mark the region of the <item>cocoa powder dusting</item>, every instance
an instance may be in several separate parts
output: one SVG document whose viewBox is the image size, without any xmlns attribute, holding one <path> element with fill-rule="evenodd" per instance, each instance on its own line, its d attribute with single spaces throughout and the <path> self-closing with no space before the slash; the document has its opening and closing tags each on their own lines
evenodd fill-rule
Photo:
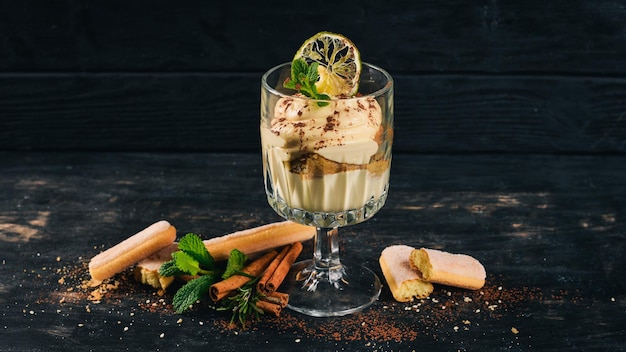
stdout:
<svg viewBox="0 0 626 352">
<path fill-rule="evenodd" d="M 285 309 L 279 317 L 264 316 L 246 326 L 245 330 L 249 332 L 293 335 L 301 341 L 332 341 L 339 343 L 362 342 L 366 344 L 382 341 L 406 342 L 415 340 L 419 337 L 429 336 L 436 339 L 473 328 L 490 321 L 496 321 L 504 317 L 518 317 L 523 315 L 524 306 L 532 302 L 541 302 L 545 296 L 538 288 L 520 287 L 506 287 L 498 282 L 506 281 L 491 275 L 482 290 L 474 291 L 437 286 L 431 297 L 402 304 L 393 300 L 385 287 L 380 299 L 365 311 L 342 317 L 318 319 L 307 317 Z M 92 309 L 98 305 L 116 306 L 123 300 L 127 303 L 132 300 L 138 310 L 176 317 L 171 303 L 174 290 L 163 292 L 138 283 L 133 278 L 131 269 L 95 286 L 89 281 L 87 263 L 75 267 L 63 266 L 49 279 L 57 285 L 50 295 L 40 299 L 60 306 L 77 305 Z M 229 314 L 215 311 L 206 301 L 195 305 L 190 313 L 199 323 L 224 333 L 236 335 L 242 332 L 243 327 L 230 325 Z M 551 293 L 547 299 L 568 299 L 568 292 Z M 179 319 L 186 318 L 184 313 Z"/>
<path fill-rule="evenodd" d="M 90 280 L 87 262 L 77 266 L 65 266 L 57 270 L 56 274 L 61 276 L 57 279 L 58 287 L 47 297 L 39 299 L 39 302 L 66 304 L 76 304 L 87 303 L 91 305 L 110 304 L 115 305 L 123 301 L 133 301 L 142 310 L 153 312 L 173 312 L 173 307 L 171 303 L 171 297 L 166 297 L 166 293 L 162 290 L 157 290 L 145 285 L 139 284 L 134 278 L 130 269 L 100 283 L 96 283 Z"/>
<path fill-rule="evenodd" d="M 338 121 L 335 117 L 331 115 L 326 118 L 327 123 L 325 125 L 323 129 L 324 133 L 325 132 L 333 131 L 335 128 L 335 126 L 339 124 Z"/>
</svg>

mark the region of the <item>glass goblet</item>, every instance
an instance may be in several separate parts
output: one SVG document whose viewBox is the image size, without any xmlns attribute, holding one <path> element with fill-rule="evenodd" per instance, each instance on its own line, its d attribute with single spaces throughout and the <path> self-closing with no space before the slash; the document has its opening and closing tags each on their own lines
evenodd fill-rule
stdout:
<svg viewBox="0 0 626 352">
<path fill-rule="evenodd" d="M 284 80 L 290 76 L 291 63 L 285 63 L 271 69 L 263 75 L 261 89 L 261 136 L 264 182 L 268 202 L 279 215 L 288 220 L 317 228 L 314 242 L 313 259 L 295 263 L 284 283 L 289 294 L 289 308 L 310 316 L 341 316 L 362 310 L 374 302 L 380 294 L 381 282 L 375 273 L 361 265 L 340 259 L 339 227 L 357 224 L 371 218 L 384 204 L 388 194 L 393 134 L 393 79 L 386 71 L 363 62 L 358 97 L 326 101 L 309 99 L 283 87 Z"/>
</svg>

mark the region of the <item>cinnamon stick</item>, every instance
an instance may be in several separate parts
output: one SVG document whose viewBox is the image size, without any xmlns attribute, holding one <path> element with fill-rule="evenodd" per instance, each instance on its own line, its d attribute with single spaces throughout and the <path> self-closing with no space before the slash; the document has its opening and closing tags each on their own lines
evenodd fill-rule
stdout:
<svg viewBox="0 0 626 352">
<path fill-rule="evenodd" d="M 268 302 L 280 305 L 282 309 L 287 306 L 289 300 L 289 296 L 287 293 L 275 292 L 271 294 L 263 297 L 261 299 Z"/>
<path fill-rule="evenodd" d="M 238 289 L 252 279 L 250 277 L 242 275 L 234 275 L 226 279 L 221 281 L 209 287 L 209 294 L 212 300 L 216 302 L 229 295 L 234 290 Z M 271 261 L 278 255 L 277 251 L 273 250 L 255 260 L 241 270 L 244 273 L 254 277 L 259 276 L 266 268 Z"/>
<path fill-rule="evenodd" d="M 276 290 L 281 284 L 287 275 L 292 265 L 295 261 L 301 252 L 303 247 L 302 243 L 298 242 L 292 244 L 286 254 L 268 280 L 265 284 L 262 293 L 268 295 L 276 291 Z"/>
<path fill-rule="evenodd" d="M 272 314 L 274 316 L 279 316 L 282 309 L 282 307 L 278 304 L 273 303 L 261 300 L 260 300 L 256 302 L 257 309 L 258 308 L 262 310 L 266 313 Z"/>
<path fill-rule="evenodd" d="M 263 275 L 257 284 L 257 290 L 262 293 L 266 295 L 270 293 L 266 291 L 266 285 L 268 281 L 287 253 L 292 245 L 286 245 L 275 258 L 274 258 L 265 271 Z"/>
</svg>

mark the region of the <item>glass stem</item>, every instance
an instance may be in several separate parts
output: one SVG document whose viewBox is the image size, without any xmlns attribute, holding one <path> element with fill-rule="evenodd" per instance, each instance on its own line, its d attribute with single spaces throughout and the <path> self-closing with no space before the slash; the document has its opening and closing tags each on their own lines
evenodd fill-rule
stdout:
<svg viewBox="0 0 626 352">
<path fill-rule="evenodd" d="M 314 262 L 317 270 L 326 271 L 332 271 L 341 269 L 338 238 L 338 228 L 319 228 L 318 226 L 316 233 L 314 243 Z"/>
</svg>

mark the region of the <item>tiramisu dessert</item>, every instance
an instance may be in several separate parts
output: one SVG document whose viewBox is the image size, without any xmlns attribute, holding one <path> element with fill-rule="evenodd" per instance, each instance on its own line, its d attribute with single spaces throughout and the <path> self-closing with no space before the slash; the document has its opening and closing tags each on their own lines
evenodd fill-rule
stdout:
<svg viewBox="0 0 626 352">
<path fill-rule="evenodd" d="M 261 133 L 266 187 L 270 203 L 275 202 L 274 209 L 287 207 L 296 212 L 300 210 L 312 213 L 330 213 L 364 209 L 369 205 L 379 208 L 385 200 L 388 184 L 391 157 L 392 123 L 385 114 L 391 107 L 392 102 L 383 99 L 379 102 L 375 97 L 357 93 L 361 65 L 357 54 L 356 63 L 340 59 L 335 67 L 318 65 L 311 57 L 327 55 L 332 50 L 336 52 L 355 50 L 352 43 L 340 35 L 335 42 L 331 34 L 326 33 L 326 37 L 330 36 L 332 42 L 309 41 L 298 52 L 292 64 L 291 77 L 287 78 L 284 85 L 298 91 L 277 90 L 275 95 L 264 95 L 261 106 L 268 107 L 262 113 Z M 305 81 L 312 76 L 316 78 L 311 86 Z M 306 91 L 308 85 L 314 92 Z M 302 58 L 309 58 L 308 62 Z"/>
</svg>

